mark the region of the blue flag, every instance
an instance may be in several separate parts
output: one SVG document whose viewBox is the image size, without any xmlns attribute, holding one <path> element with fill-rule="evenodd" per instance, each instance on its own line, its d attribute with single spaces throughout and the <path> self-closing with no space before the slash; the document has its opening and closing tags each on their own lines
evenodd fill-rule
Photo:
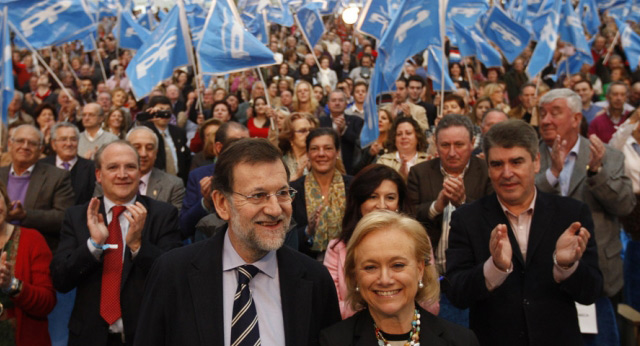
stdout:
<svg viewBox="0 0 640 346">
<path fill-rule="evenodd" d="M 13 27 L 22 34 L 33 48 L 38 49 L 67 42 L 76 37 L 80 33 L 87 30 L 92 27 L 95 28 L 94 19 L 91 15 L 89 8 L 84 6 L 83 0 L 67 0 L 63 1 L 55 0 L 21 0 L 23 1 L 13 2 L 8 4 L 9 20 Z"/>
<path fill-rule="evenodd" d="M 207 39 L 201 40 L 197 48 L 197 52 L 203 73 L 219 74 L 232 72 L 249 68 L 275 64 L 274 54 L 254 36 L 245 29 L 232 1 L 228 0 L 217 0 L 212 4 L 205 24 L 204 35 Z"/>
<path fill-rule="evenodd" d="M 387 0 L 367 0 L 360 14 L 359 19 L 356 24 L 356 30 L 374 37 L 379 40 L 381 39 L 391 20 L 389 13 L 388 4 Z"/>
<path fill-rule="evenodd" d="M 163 11 L 165 10 L 159 9 L 158 12 L 158 19 L 159 17 L 160 21 L 162 21 L 166 18 L 167 14 L 167 13 Z"/>
<path fill-rule="evenodd" d="M 150 93 L 155 86 L 163 80 L 171 76 L 175 68 L 185 65 L 189 63 L 182 30 L 179 19 L 179 10 L 176 5 L 169 13 L 167 17 L 151 35 L 150 39 L 145 42 L 136 53 L 126 69 L 126 73 L 131 82 L 133 92 L 138 100 Z"/>
<path fill-rule="evenodd" d="M 197 16 L 189 16 L 188 21 L 190 29 L 192 36 L 192 43 L 195 48 L 201 39 L 204 32 L 204 27 L 206 22 L 206 18 L 199 15 Z"/>
<path fill-rule="evenodd" d="M 293 16 L 290 11 L 289 8 L 284 6 L 280 4 L 281 5 L 269 5 L 265 8 L 267 8 L 267 19 L 271 22 L 288 27 L 293 26 L 294 22 Z"/>
<path fill-rule="evenodd" d="M 439 1 L 405 0 L 400 8 L 396 17 L 392 20 L 379 45 L 378 51 L 384 51 L 383 56 L 377 58 L 376 65 L 382 64 L 384 77 L 385 81 L 383 86 L 387 86 L 394 85 L 396 79 L 400 74 L 404 62 L 410 57 L 419 52 L 423 51 L 425 47 L 432 44 L 441 45 L 441 38 L 439 14 Z"/>
<path fill-rule="evenodd" d="M 632 28 L 626 23 L 618 20 L 616 20 L 616 23 L 620 32 L 621 44 L 624 50 L 628 60 L 630 68 L 634 73 L 638 68 L 639 63 L 640 65 L 640 35 L 634 32 Z"/>
<path fill-rule="evenodd" d="M 267 45 L 269 42 L 269 37 L 267 25 L 267 19 L 266 10 L 262 10 L 259 14 L 258 12 L 252 19 L 246 12 L 243 12 L 241 16 L 246 26 L 248 31 L 264 44 Z"/>
<path fill-rule="evenodd" d="M 300 26 L 300 30 L 302 34 L 305 38 L 311 47 L 314 47 L 321 38 L 325 30 L 324 24 L 321 16 L 317 9 L 311 9 L 312 4 L 308 4 L 299 8 L 296 14 L 296 18 Z"/>
<path fill-rule="evenodd" d="M 432 44 L 428 49 L 429 54 L 428 54 L 427 77 L 432 80 L 434 90 L 441 90 L 441 83 L 443 67 L 443 63 L 445 65 L 444 72 L 444 91 L 454 91 L 457 89 L 454 84 L 449 75 L 448 68 L 446 68 L 446 63 L 444 54 L 441 48 Z"/>
<path fill-rule="evenodd" d="M 502 67 L 502 60 L 499 52 L 492 47 L 484 37 L 479 29 L 475 26 L 466 28 L 454 19 L 453 21 L 455 32 L 458 42 L 458 47 L 463 57 L 474 56 L 487 67 Z"/>
<path fill-rule="evenodd" d="M 95 40 L 96 35 L 95 31 L 94 33 L 90 33 L 80 40 L 83 46 L 84 51 L 93 51 L 97 48 L 95 46 L 96 38 Z"/>
<path fill-rule="evenodd" d="M 378 114 L 376 102 L 376 98 L 381 92 L 386 91 L 382 85 L 384 78 L 381 64 L 375 63 L 374 70 L 371 79 L 366 99 L 363 106 L 364 114 L 364 124 L 360 134 L 360 145 L 364 148 L 376 140 L 379 136 L 378 119 Z M 385 53 L 379 52 L 379 57 Z"/>
<path fill-rule="evenodd" d="M 580 0 L 578 7 L 578 15 L 581 19 L 588 33 L 593 36 L 597 33 L 600 25 L 601 24 L 595 0 Z"/>
<path fill-rule="evenodd" d="M 487 14 L 486 21 L 482 30 L 487 38 L 496 44 L 510 63 L 513 62 L 528 45 L 531 35 L 525 27 L 508 17 L 506 13 L 499 7 L 492 7 Z"/>
<path fill-rule="evenodd" d="M 2 68 L 0 71 L 0 79 L 2 86 L 2 92 L 0 96 L 2 99 L 1 106 L 2 104 L 2 121 L 4 125 L 8 124 L 7 117 L 8 107 L 12 100 L 14 95 L 14 80 L 13 75 L 12 54 L 8 22 L 7 8 L 5 7 L 3 11 L 2 19 L 0 36 L 2 49 L 2 53 L 0 57 L 2 62 Z"/>
<path fill-rule="evenodd" d="M 634 22 L 640 22 L 640 0 L 632 0 L 630 10 L 627 18 L 625 19 Z"/>
<path fill-rule="evenodd" d="M 474 26 L 480 16 L 487 12 L 489 8 L 488 3 L 483 0 L 478 1 L 460 0 L 451 0 L 448 2 L 447 19 L 447 26 L 452 26 L 451 20 L 455 20 L 464 27 Z"/>
<path fill-rule="evenodd" d="M 583 53 L 583 59 L 586 55 L 591 57 L 590 51 L 591 53 L 590 47 L 587 42 L 584 32 L 581 19 L 574 10 L 573 7 L 569 1 L 565 1 L 562 7 L 560 24 L 559 25 L 559 31 L 560 39 L 571 44 L 579 51 Z M 583 62 L 588 63 L 590 62 L 585 61 L 581 58 Z M 594 64 L 592 58 L 590 64 Z"/>
<path fill-rule="evenodd" d="M 137 50 L 142 46 L 144 42 L 148 40 L 151 34 L 148 30 L 139 24 L 133 17 L 130 11 L 126 10 L 121 12 L 120 19 L 120 23 L 114 27 L 114 35 L 118 40 L 120 48 L 121 47 L 129 49 Z"/>
<path fill-rule="evenodd" d="M 541 17 L 544 24 L 541 31 L 539 40 L 535 49 L 533 52 L 526 72 L 531 78 L 537 75 L 548 65 L 552 58 L 557 45 L 558 38 L 559 14 L 555 11 L 549 11 Z"/>
</svg>

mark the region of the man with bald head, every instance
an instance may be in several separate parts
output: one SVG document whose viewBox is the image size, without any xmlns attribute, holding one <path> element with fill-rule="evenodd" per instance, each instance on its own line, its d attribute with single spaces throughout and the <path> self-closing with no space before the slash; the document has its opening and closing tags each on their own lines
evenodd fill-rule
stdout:
<svg viewBox="0 0 640 346">
<path fill-rule="evenodd" d="M 102 107 L 96 103 L 89 103 L 84 106 L 82 110 L 82 124 L 85 130 L 80 135 L 78 146 L 78 155 L 88 159 L 91 159 L 99 147 L 103 145 L 114 141 L 119 138 L 115 135 L 102 129 L 102 124 L 104 120 L 104 113 Z"/>
<path fill-rule="evenodd" d="M 9 140 L 8 146 L 12 161 L 12 165 L 0 168 L 0 180 L 6 185 L 8 196 L 12 202 L 8 214 L 8 221 L 14 224 L 35 229 L 41 232 L 53 252 L 57 246 L 60 234 L 60 228 L 65 210 L 74 204 L 74 195 L 68 172 L 38 161 L 43 148 L 43 136 L 40 131 L 31 125 L 21 125 L 16 128 Z"/>
</svg>

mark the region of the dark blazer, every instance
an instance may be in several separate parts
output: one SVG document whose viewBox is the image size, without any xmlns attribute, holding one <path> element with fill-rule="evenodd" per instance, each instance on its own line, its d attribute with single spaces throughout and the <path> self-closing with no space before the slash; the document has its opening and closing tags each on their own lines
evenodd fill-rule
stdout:
<svg viewBox="0 0 640 346">
<path fill-rule="evenodd" d="M 92 198 L 94 189 L 96 184 L 95 169 L 95 165 L 92 160 L 88 160 L 78 156 L 78 160 L 74 166 L 70 171 L 70 177 L 71 183 L 75 197 L 75 201 L 74 205 L 82 204 L 87 202 Z M 40 161 L 54 166 L 56 165 L 56 155 L 54 154 L 41 159 Z"/>
<path fill-rule="evenodd" d="M 578 325 L 577 313 L 574 302 L 591 305 L 601 294 L 603 283 L 602 275 L 598 267 L 598 258 L 594 233 L 594 226 L 588 206 L 574 199 L 546 194 L 538 190 L 525 259 L 522 255 L 517 240 L 495 194 L 487 196 L 471 204 L 463 205 L 453 213 L 447 253 L 447 277 L 451 284 L 447 296 L 455 306 L 470 309 L 470 327 L 477 335 L 482 345 L 582 345 L 583 341 Z M 587 247 L 573 274 L 559 284 L 553 278 L 553 256 L 558 238 L 574 221 L 579 221 L 591 234 Z M 502 284 L 489 293 L 486 285 L 482 266 L 491 256 L 489 246 L 490 234 L 497 224 L 506 224 L 513 253 L 512 261 L 513 270 Z"/>
<path fill-rule="evenodd" d="M 89 250 L 87 241 L 90 236 L 87 226 L 87 215 L 88 202 L 68 209 L 65 215 L 60 245 L 51 263 L 51 272 L 54 286 L 58 291 L 65 292 L 77 288 L 75 303 L 69 324 L 69 345 L 87 345 L 102 346 L 107 345 L 108 325 L 100 315 L 100 302 L 102 271 L 102 261 L 96 260 Z M 131 251 L 126 247 L 123 267 L 120 299 L 126 344 L 132 345 L 138 319 L 141 299 L 143 295 L 145 279 L 153 263 L 161 254 L 180 245 L 177 210 L 169 204 L 156 201 L 145 196 L 138 196 L 137 200 L 147 208 L 147 216 L 142 234 L 142 245 L 134 260 L 131 256 Z M 100 212 L 106 220 L 104 205 L 101 198 Z"/>
<path fill-rule="evenodd" d="M 313 254 L 311 250 L 311 246 L 308 242 L 309 239 L 305 232 L 308 222 L 305 197 L 306 193 L 304 186 L 306 176 L 304 176 L 290 183 L 290 186 L 296 190 L 297 194 L 292 203 L 293 211 L 292 218 L 295 223 L 295 225 L 289 233 L 297 237 L 298 245 L 298 250 L 315 258 L 317 254 Z M 347 192 L 353 177 L 349 175 L 342 175 L 346 191 Z"/>
<path fill-rule="evenodd" d="M 437 216 L 434 220 L 429 219 L 428 214 L 430 206 L 437 198 L 441 190 L 444 179 L 440 169 L 441 162 L 438 158 L 414 165 L 410 170 L 407 187 L 408 191 L 407 195 L 409 201 L 413 206 L 416 219 L 424 225 L 430 237 L 432 243 L 436 248 L 442 232 L 442 214 Z M 486 195 L 490 194 L 493 190 L 485 161 L 474 156 L 471 156 L 469 166 L 464 176 L 464 184 L 466 196 L 466 203 L 472 202 Z"/>
<path fill-rule="evenodd" d="M 346 128 L 345 133 L 340 136 L 340 149 L 343 161 L 347 174 L 353 174 L 352 169 L 354 165 L 355 155 L 355 151 L 359 146 L 360 133 L 364 123 L 363 119 L 356 116 L 348 115 L 344 115 L 346 124 Z M 331 115 L 328 115 L 319 117 L 320 127 L 333 127 Z"/>
<path fill-rule="evenodd" d="M 38 230 L 44 237 L 53 253 L 57 247 L 60 237 L 60 229 L 63 219 L 65 210 L 73 205 L 75 198 L 70 179 L 70 174 L 66 171 L 42 162 L 37 162 L 31 175 L 23 206 L 27 214 L 26 218 L 19 225 Z M 11 166 L 0 167 L 0 180 L 7 186 L 8 177 Z"/>
<path fill-rule="evenodd" d="M 178 345 L 224 345 L 224 329 L 222 304 L 223 296 L 222 258 L 225 229 L 219 229 L 212 238 L 172 251 L 159 259 L 149 275 L 142 306 L 135 345 L 146 346 Z M 280 290 L 286 345 L 317 345 L 320 330 L 341 320 L 335 287 L 329 273 L 320 263 L 301 254 L 283 245 L 276 253 L 278 263 Z"/>
<path fill-rule="evenodd" d="M 191 153 L 187 145 L 186 133 L 185 130 L 174 125 L 169 125 L 168 130 L 175 147 L 178 161 L 177 165 L 178 167 L 178 175 L 186 185 L 190 167 Z M 164 139 L 161 133 L 157 129 L 153 123 L 149 122 L 145 122 L 144 125 L 152 129 L 157 135 L 159 140 L 157 157 L 155 163 L 155 167 L 166 171 L 166 160 L 164 144 Z"/>
<path fill-rule="evenodd" d="M 182 238 L 185 239 L 194 235 L 198 221 L 209 214 L 209 211 L 203 208 L 201 202 L 202 196 L 199 182 L 202 178 L 213 175 L 215 167 L 215 164 L 210 164 L 192 170 L 189 174 L 181 210 L 180 213 L 180 226 Z"/>
<path fill-rule="evenodd" d="M 325 346 L 369 346 L 378 345 L 378 341 L 375 334 L 374 322 L 368 310 L 366 309 L 358 312 L 349 318 L 322 331 L 320 335 L 320 345 Z M 435 316 L 418 306 L 420 314 L 420 345 L 438 346 L 479 345 L 478 341 L 473 332 L 468 329 Z"/>
</svg>

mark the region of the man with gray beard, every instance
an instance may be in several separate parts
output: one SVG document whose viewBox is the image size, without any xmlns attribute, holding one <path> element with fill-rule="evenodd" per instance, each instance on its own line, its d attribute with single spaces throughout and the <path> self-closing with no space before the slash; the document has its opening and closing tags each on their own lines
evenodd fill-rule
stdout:
<svg viewBox="0 0 640 346">
<path fill-rule="evenodd" d="M 229 224 L 216 231 L 213 237 L 168 254 L 155 264 L 149 275 L 135 345 L 192 345 L 196 344 L 219 345 L 317 345 L 320 330 L 340 320 L 337 296 L 331 276 L 321 264 L 283 245 L 292 214 L 292 201 L 297 192 L 289 187 L 289 175 L 279 150 L 263 139 L 240 139 L 221 153 L 215 167 L 212 198 L 217 214 Z"/>
</svg>

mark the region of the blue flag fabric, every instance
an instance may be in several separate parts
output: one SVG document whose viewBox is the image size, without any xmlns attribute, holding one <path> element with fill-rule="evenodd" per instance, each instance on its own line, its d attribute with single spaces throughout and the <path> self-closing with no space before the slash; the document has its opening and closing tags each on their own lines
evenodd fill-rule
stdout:
<svg viewBox="0 0 640 346">
<path fill-rule="evenodd" d="M 562 7 L 560 24 L 559 25 L 559 31 L 560 39 L 571 44 L 579 51 L 583 53 L 583 56 L 591 56 L 590 51 L 590 47 L 587 42 L 584 32 L 581 19 L 575 11 L 570 1 L 565 1 Z M 583 62 L 590 63 L 585 61 L 581 58 Z M 592 58 L 590 64 L 593 64 Z"/>
<path fill-rule="evenodd" d="M 527 29 L 513 20 L 499 7 L 492 7 L 487 14 L 486 21 L 482 30 L 487 38 L 496 44 L 510 63 L 513 62 L 528 45 L 531 35 Z"/>
<path fill-rule="evenodd" d="M 317 9 L 314 9 L 313 3 L 300 7 L 296 13 L 296 15 L 300 28 L 301 32 L 311 47 L 314 47 L 321 38 L 325 30 L 324 24 L 321 16 Z"/>
<path fill-rule="evenodd" d="M 498 67 L 502 66 L 502 60 L 499 52 L 492 47 L 484 37 L 479 29 L 475 26 L 466 28 L 455 20 L 453 20 L 454 27 L 458 42 L 458 47 L 463 57 L 474 56 L 487 67 Z"/>
<path fill-rule="evenodd" d="M 274 5 L 270 5 L 266 7 L 267 9 L 267 19 L 271 22 L 288 27 L 293 26 L 294 22 L 293 16 L 290 11 L 288 7 Z"/>
<path fill-rule="evenodd" d="M 190 29 L 192 36 L 192 43 L 194 47 L 198 47 L 197 46 L 202 38 L 204 33 L 204 27 L 206 22 L 206 18 L 199 15 L 193 16 L 188 17 L 188 21 Z"/>
<path fill-rule="evenodd" d="M 581 19 L 588 33 L 593 36 L 597 33 L 600 25 L 601 24 L 598 12 L 598 9 L 595 0 L 580 0 L 578 7 L 578 15 Z"/>
<path fill-rule="evenodd" d="M 0 34 L 2 53 L 0 57 L 2 62 L 2 68 L 0 71 L 0 82 L 2 85 L 2 91 L 1 95 L 2 101 L 0 104 L 2 105 L 2 121 L 4 125 L 8 124 L 7 117 L 8 107 L 12 100 L 14 95 L 14 80 L 13 76 L 12 53 L 9 29 L 8 24 L 8 14 L 6 6 L 2 13 L 2 22 L 0 28 Z"/>
<path fill-rule="evenodd" d="M 169 13 L 167 17 L 151 35 L 150 39 L 145 42 L 136 53 L 125 71 L 131 82 L 133 91 L 136 99 L 140 99 L 150 93 L 155 86 L 163 80 L 171 76 L 175 68 L 189 64 L 184 38 L 179 18 L 179 9 L 176 5 Z"/>
<path fill-rule="evenodd" d="M 487 2 L 483 0 L 478 1 L 460 0 L 451 0 L 448 2 L 447 17 L 447 26 L 450 27 L 452 26 L 451 20 L 456 20 L 457 22 L 465 27 L 474 26 L 480 16 L 487 12 L 489 6 Z"/>
<path fill-rule="evenodd" d="M 379 40 L 381 39 L 389 25 L 391 19 L 389 15 L 388 0 L 367 0 L 356 24 L 356 30 L 374 37 Z"/>
<path fill-rule="evenodd" d="M 165 10 L 159 9 L 158 13 L 158 17 L 160 20 L 161 21 L 165 20 L 165 19 L 167 15 L 167 13 L 163 11 Z"/>
<path fill-rule="evenodd" d="M 381 64 L 376 63 L 375 65 L 367 95 L 363 106 L 364 114 L 364 124 L 360 134 L 360 143 L 363 148 L 375 141 L 379 137 L 378 118 L 378 114 L 376 102 L 376 97 L 382 92 L 387 90 L 382 85 L 384 81 L 384 78 Z M 379 57 L 385 53 L 383 52 L 379 52 Z"/>
<path fill-rule="evenodd" d="M 87 30 L 91 27 L 95 27 L 93 18 L 88 7 L 85 7 L 82 0 L 24 0 L 8 4 L 9 19 L 15 30 L 19 30 L 33 48 L 38 49 L 66 42 L 68 42 L 70 37 L 76 36 L 81 32 Z"/>
<path fill-rule="evenodd" d="M 248 17 L 246 12 L 243 12 L 241 16 L 248 31 L 264 44 L 267 45 L 269 42 L 269 37 L 267 25 L 267 19 L 266 10 L 262 10 L 259 14 L 258 12 L 253 18 Z"/>
<path fill-rule="evenodd" d="M 134 50 L 138 50 L 142 46 L 144 42 L 148 40 L 151 34 L 148 30 L 139 24 L 133 17 L 130 11 L 125 10 L 121 12 L 120 23 L 114 27 L 114 35 L 118 40 L 120 48 L 121 47 Z"/>
<path fill-rule="evenodd" d="M 228 0 L 215 0 L 211 7 L 205 24 L 204 35 L 208 39 L 199 41 L 197 52 L 203 73 L 219 74 L 242 70 L 249 68 L 275 64 L 274 54 L 254 36 L 245 29 L 232 1 Z"/>
<path fill-rule="evenodd" d="M 396 79 L 399 75 L 406 59 L 419 52 L 423 51 L 425 47 L 432 44 L 441 45 L 441 38 L 439 14 L 439 1 L 405 0 L 400 8 L 396 17 L 392 20 L 379 45 L 378 51 L 384 51 L 383 57 L 377 57 L 376 64 L 382 64 L 384 77 L 385 81 L 383 86 L 387 86 L 394 85 Z"/>
<path fill-rule="evenodd" d="M 454 91 L 457 89 L 455 85 L 449 75 L 448 68 L 446 68 L 446 63 L 444 54 L 442 50 L 439 46 L 432 45 L 428 47 L 428 54 L 427 77 L 432 80 L 434 90 L 442 90 L 441 85 L 442 74 L 443 68 L 443 64 L 445 65 L 444 72 L 444 91 Z"/>
<path fill-rule="evenodd" d="M 627 57 L 631 69 L 634 73 L 637 70 L 640 63 L 640 35 L 634 32 L 632 28 L 626 23 L 616 19 L 616 23 L 620 32 L 621 44 Z"/>
<path fill-rule="evenodd" d="M 539 40 L 533 53 L 526 71 L 529 76 L 533 77 L 537 75 L 548 65 L 552 58 L 557 45 L 558 38 L 559 14 L 555 11 L 549 11 L 541 17 L 543 20 L 544 25 L 541 31 Z"/>
</svg>

